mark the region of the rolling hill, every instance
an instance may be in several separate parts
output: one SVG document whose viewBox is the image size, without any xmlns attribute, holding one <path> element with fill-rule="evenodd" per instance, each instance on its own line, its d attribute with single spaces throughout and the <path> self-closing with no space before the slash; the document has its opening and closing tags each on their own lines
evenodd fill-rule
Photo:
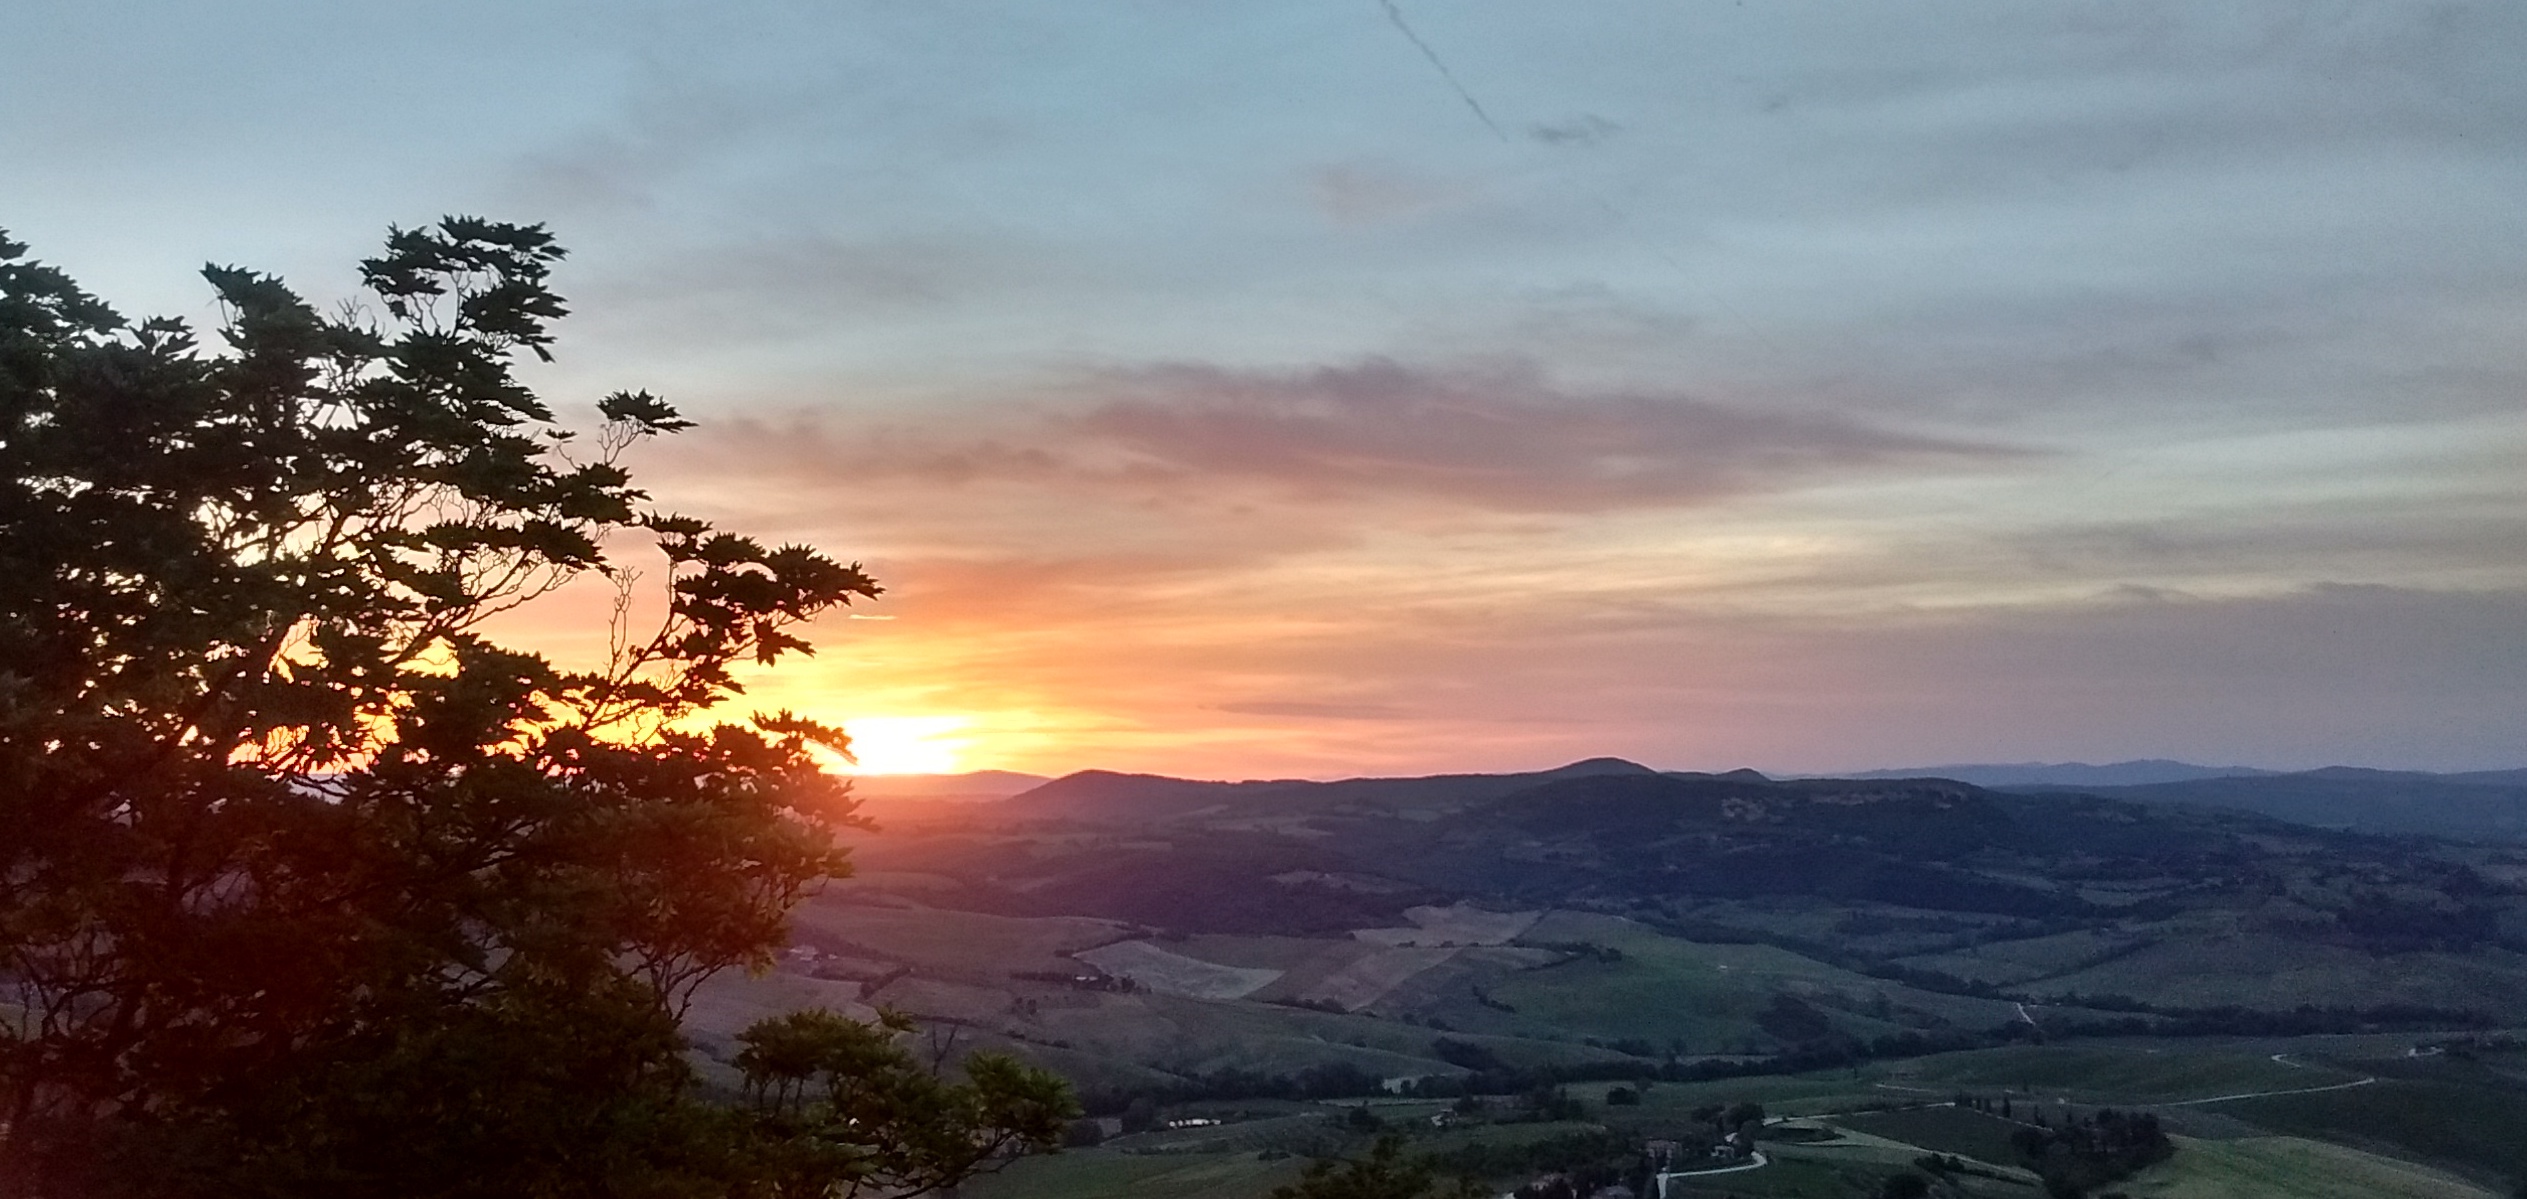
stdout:
<svg viewBox="0 0 2527 1199">
<path fill-rule="evenodd" d="M 1611 758 L 1523 774 L 1225 782 L 1086 771 L 997 799 L 929 805 L 854 845 L 859 872 L 799 910 L 795 946 L 770 976 L 716 981 L 695 1006 L 691 1030 L 706 1058 L 724 1059 L 742 1022 L 780 1007 L 895 1008 L 961 1044 L 1010 1050 L 1069 1075 L 1102 1113 L 1131 1098 L 1287 1103 L 1384 1092 L 1513 1094 L 1553 1080 L 1649 1078 L 1736 1094 L 1829 1095 L 1846 1110 L 1926 1087 L 2036 1084 L 2077 1099 L 2191 1104 L 2313 1075 L 2300 1059 L 2357 1042 L 2400 1054 L 2431 1039 L 2527 1024 L 2527 848 L 2298 824 L 2231 805 L 2157 796 L 2166 787 L 2434 787 L 2500 798 L 2508 783 L 2332 775 L 2202 779 L 2111 790 L 1995 790 L 1948 778 L 1770 779 L 1754 772 L 1662 772 Z M 2346 1137 L 2364 1119 L 2395 1129 L 2414 1156 L 2493 1179 L 2508 1157 L 2466 1153 L 2372 1112 L 2361 1093 L 2276 1098 L 2264 1125 L 2199 1113 L 2205 1134 Z M 2283 1170 L 2243 1152 L 2199 1152 L 2195 1175 Z M 2471 1104 L 2511 1104 L 2508 1081 L 2465 1078 Z M 2431 1097 L 2460 1083 L 2435 1074 L 2396 1086 Z M 1873 1070 L 1884 1086 L 1800 1069 Z M 1816 1193 L 1863 1193 L 1850 1178 Z M 2176 1169 L 2165 1193 L 2198 1184 Z"/>
</svg>

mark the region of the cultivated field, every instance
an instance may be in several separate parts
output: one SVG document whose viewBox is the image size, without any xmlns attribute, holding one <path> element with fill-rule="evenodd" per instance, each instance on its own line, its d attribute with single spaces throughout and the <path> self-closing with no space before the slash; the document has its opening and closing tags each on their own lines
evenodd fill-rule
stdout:
<svg viewBox="0 0 2527 1199">
<path fill-rule="evenodd" d="M 1126 934 L 1126 926 L 1111 921 L 1074 917 L 1013 917 L 928 907 L 901 900 L 884 903 L 853 903 L 829 896 L 803 904 L 792 913 L 796 941 L 813 946 L 851 945 L 922 968 L 925 973 L 994 981 L 1017 971 L 1069 971 L 1075 968 L 1062 954 L 1112 941 Z"/>
<path fill-rule="evenodd" d="M 1381 948 L 1361 956 L 1316 981 L 1297 997 L 1302 1001 L 1335 1005 L 1347 1011 L 1357 1011 L 1370 1007 L 1407 980 L 1452 958 L 1459 951 L 1452 948 L 1418 947 Z"/>
<path fill-rule="evenodd" d="M 1143 940 L 1118 942 L 1071 955 L 1113 975 L 1126 976 L 1158 993 L 1202 999 L 1238 999 L 1256 992 L 1281 977 L 1281 970 L 1224 966 L 1168 951 Z"/>
<path fill-rule="evenodd" d="M 1411 927 L 1357 929 L 1353 934 L 1356 938 L 1390 946 L 1448 946 L 1501 945 L 1518 938 L 1537 923 L 1542 912 L 1493 912 L 1466 905 L 1443 907 L 1421 906 L 1407 909 L 1404 913 Z"/>
</svg>

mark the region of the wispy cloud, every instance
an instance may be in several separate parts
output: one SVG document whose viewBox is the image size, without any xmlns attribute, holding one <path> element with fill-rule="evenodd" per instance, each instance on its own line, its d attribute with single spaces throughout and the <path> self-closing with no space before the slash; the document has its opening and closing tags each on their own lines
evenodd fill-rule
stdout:
<svg viewBox="0 0 2527 1199">
<path fill-rule="evenodd" d="M 1156 466 L 1195 479 L 1264 481 L 1304 495 L 1408 494 L 1509 511 L 1580 511 L 1687 505 L 1734 494 L 1791 488 L 1820 476 L 1910 465 L 1955 467 L 2024 457 L 2026 451 L 1985 443 L 1901 433 L 1839 416 L 1739 409 L 1681 395 L 1572 393 L 1525 367 L 1422 369 L 1383 359 L 1288 373 L 1242 372 L 1207 366 L 1159 367 L 1114 377 L 1118 397 L 1067 423 L 1076 431 Z"/>
<path fill-rule="evenodd" d="M 1896 471 L 1970 471 L 2038 456 L 2024 447 L 1894 430 L 1840 415 L 1740 408 L 1682 395 L 1567 390 L 1525 365 L 1412 366 L 1385 358 L 1343 365 L 1274 372 L 1185 363 L 1108 371 L 1048 388 L 1049 401 L 979 415 L 968 407 L 936 426 L 891 422 L 857 435 L 813 424 L 733 434 L 748 440 L 780 440 L 774 458 L 809 453 L 817 467 L 851 477 L 916 475 L 937 482 L 1011 481 L 1227 496 L 1259 487 L 1279 500 L 1320 503 L 1399 500 L 1509 513 L 1567 513 L 1689 506 L 1744 494 L 1793 489 L 1824 479 Z"/>
<path fill-rule="evenodd" d="M 200 259 L 275 268 L 327 299 L 384 224 L 455 210 L 551 222 L 575 253 L 558 277 L 576 312 L 538 389 L 566 407 L 625 385 L 666 393 L 704 423 L 635 463 L 660 503 L 867 559 L 891 590 L 771 698 L 834 715 L 972 714 L 1007 764 L 1317 772 L 1521 765 L 1609 751 L 1682 766 L 2188 754 L 2265 763 L 2515 761 L 2527 558 L 2527 206 L 2527 4 L 2215 5 L 1441 5 L 1422 0 L 1002 9 L 867 3 L 612 8 L 451 0 L 431 23 L 336 4 L 317 22 L 277 7 L 59 2 L 10 25 L 13 71 L 0 73 L 0 155 L 13 228 L 129 311 L 201 311 Z M 600 627 L 604 596 L 538 631 L 556 645 Z"/>
</svg>

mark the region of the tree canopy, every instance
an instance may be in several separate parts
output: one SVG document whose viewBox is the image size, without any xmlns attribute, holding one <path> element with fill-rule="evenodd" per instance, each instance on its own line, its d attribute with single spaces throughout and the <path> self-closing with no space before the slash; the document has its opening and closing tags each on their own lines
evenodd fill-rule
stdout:
<svg viewBox="0 0 2527 1199">
<path fill-rule="evenodd" d="M 846 785 L 819 768 L 818 747 L 848 752 L 841 730 L 782 712 L 718 720 L 743 667 L 809 652 L 801 624 L 879 589 L 861 569 L 803 546 L 771 546 L 648 506 L 621 462 L 630 445 L 688 427 L 671 406 L 642 391 L 605 396 L 596 428 L 574 433 L 516 375 L 519 355 L 547 358 L 564 304 L 547 284 L 562 251 L 544 228 L 449 217 L 390 237 L 360 269 L 365 299 L 324 314 L 270 275 L 206 267 L 224 317 L 216 350 L 179 320 L 130 321 L 0 236 L 0 890 L 0 1194 L 794 1195 L 941 1188 L 1005 1149 L 1050 1143 L 1070 1109 L 1058 1082 L 1001 1057 L 925 1064 L 898 1045 L 908 1028 L 809 1014 L 752 1030 L 724 1103 L 691 1061 L 677 1024 L 697 985 L 722 971 L 768 965 L 794 902 L 848 866 L 836 833 L 859 825 Z M 569 667 L 493 639 L 494 619 L 575 580 L 616 589 L 608 654 Z"/>
</svg>

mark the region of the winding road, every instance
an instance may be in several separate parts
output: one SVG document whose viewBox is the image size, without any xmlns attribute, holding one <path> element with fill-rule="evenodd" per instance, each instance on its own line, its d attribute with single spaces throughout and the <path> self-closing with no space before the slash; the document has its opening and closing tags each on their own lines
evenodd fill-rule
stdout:
<svg viewBox="0 0 2527 1199">
<path fill-rule="evenodd" d="M 2264 1090 L 2174 1101 L 2130 1101 L 2127 1106 L 2145 1108 L 2196 1106 L 2259 1098 L 2322 1093 L 2352 1089 L 2375 1084 L 2380 1080 L 2374 1075 L 2352 1081 L 2311 1087 Z M 1942 1093 L 1935 1089 L 1880 1082 L 1871 1084 L 1878 1089 L 1921 1094 Z M 2281 1065 L 2297 1069 L 2312 1069 L 2305 1063 L 2291 1060 L 2286 1053 L 2274 1053 L 2269 1059 Z M 1932 1104 L 1926 1106 L 1950 1106 L 1954 1104 Z"/>
<path fill-rule="evenodd" d="M 2249 1092 L 2147 1105 L 2161 1107 L 2193 1106 L 2257 1098 L 2309 1094 L 2346 1090 L 2374 1084 L 2380 1080 L 2374 1075 L 2348 1082 L 2314 1087 Z M 2300 1069 L 2312 1068 L 2304 1063 L 2293 1061 L 2284 1053 L 2271 1054 L 2269 1059 L 2283 1066 Z"/>
<path fill-rule="evenodd" d="M 1749 1160 L 1738 1164 L 1701 1170 L 1662 1172 L 1654 1176 L 1663 1192 L 1665 1180 L 1692 1178 L 1754 1170 L 1770 1164 L 1769 1158 L 1759 1149 L 1751 1152 Z"/>
</svg>

